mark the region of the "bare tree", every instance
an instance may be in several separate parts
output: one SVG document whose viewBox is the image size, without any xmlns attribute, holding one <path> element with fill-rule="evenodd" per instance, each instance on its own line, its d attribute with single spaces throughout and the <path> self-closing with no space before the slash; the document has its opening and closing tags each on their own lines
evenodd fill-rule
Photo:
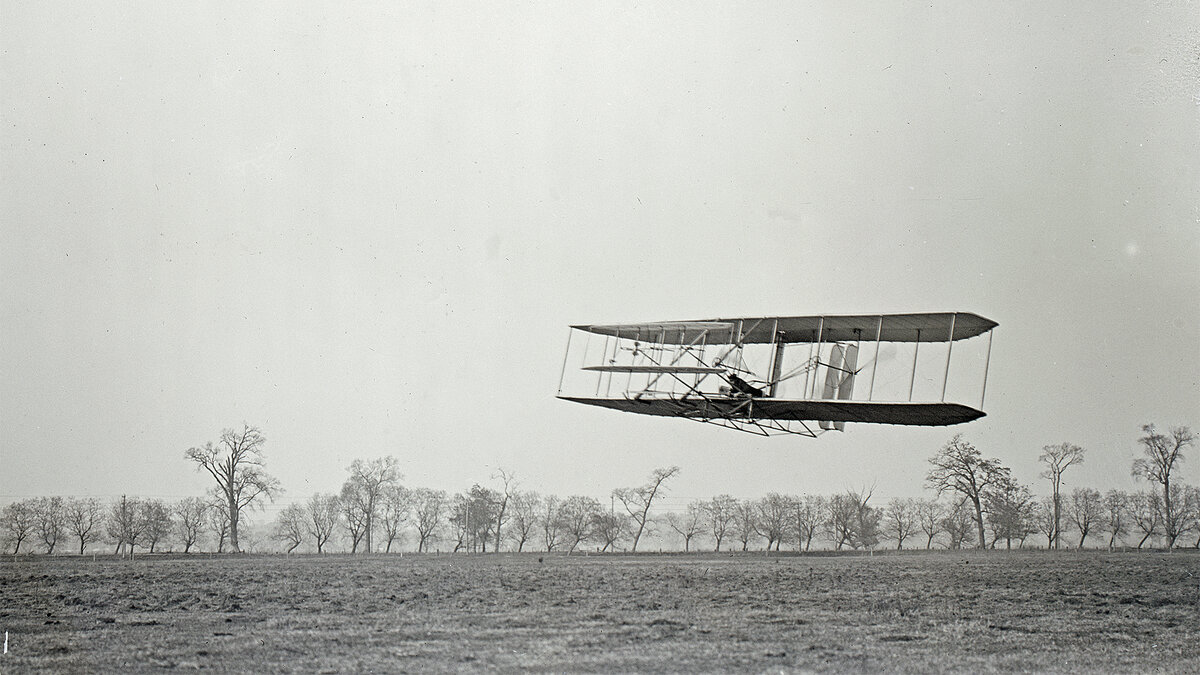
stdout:
<svg viewBox="0 0 1200 675">
<path fill-rule="evenodd" d="M 39 497 L 34 502 L 34 509 L 37 525 L 37 533 L 46 549 L 46 554 L 52 554 L 58 542 L 66 533 L 66 518 L 65 505 L 63 497 Z"/>
<path fill-rule="evenodd" d="M 719 552 L 721 543 L 731 525 L 736 517 L 738 502 L 735 498 L 727 494 L 721 494 L 704 503 L 707 514 L 707 519 L 713 537 L 715 541 L 714 550 Z"/>
<path fill-rule="evenodd" d="M 174 526 L 171 510 L 161 499 L 149 499 L 142 503 L 144 523 L 143 540 L 150 553 L 154 553 L 158 544 L 168 538 Z"/>
<path fill-rule="evenodd" d="M 1076 488 L 1071 493 L 1067 511 L 1069 519 L 1080 534 L 1079 548 L 1082 549 L 1085 541 L 1092 528 L 1102 517 L 1103 501 L 1099 492 L 1091 488 Z"/>
<path fill-rule="evenodd" d="M 973 521 L 972 508 L 967 498 L 962 497 L 948 509 L 942 523 L 942 530 L 948 534 L 948 548 L 956 550 L 962 548 L 963 543 L 969 536 Z"/>
<path fill-rule="evenodd" d="M 496 504 L 494 508 L 495 523 L 492 527 L 494 535 L 494 543 L 493 550 L 499 553 L 501 546 L 501 539 L 504 531 L 504 527 L 511 515 L 509 508 L 510 503 L 517 485 L 514 475 L 500 468 L 493 477 L 501 480 L 503 487 L 501 491 L 495 491 Z"/>
<path fill-rule="evenodd" d="M 517 552 L 521 552 L 525 544 L 530 541 L 538 524 L 538 512 L 541 502 L 541 497 L 534 491 L 515 491 L 511 498 L 511 515 L 508 531 L 509 538 L 515 543 Z"/>
<path fill-rule="evenodd" d="M 732 532 L 736 539 L 742 543 L 742 551 L 747 551 L 749 542 L 759 534 L 757 519 L 757 511 L 752 502 L 745 500 L 739 500 L 736 505 L 733 518 L 731 522 Z"/>
<path fill-rule="evenodd" d="M 856 532 L 855 538 L 851 543 L 854 548 L 872 548 L 879 542 L 879 526 L 883 515 L 868 503 L 873 495 L 873 488 L 869 490 L 864 488 L 858 491 L 848 490 L 847 495 L 852 498 L 855 504 Z"/>
<path fill-rule="evenodd" d="M 302 544 L 307 530 L 307 515 L 305 507 L 297 503 L 291 503 L 278 514 L 271 537 L 287 545 L 286 553 L 289 554 Z"/>
<path fill-rule="evenodd" d="M 1162 527 L 1168 549 L 1173 547 L 1182 530 L 1181 514 L 1174 499 L 1175 495 L 1171 488 L 1172 473 L 1175 467 L 1186 459 L 1184 452 L 1195 443 L 1195 436 L 1188 426 L 1173 427 L 1168 434 L 1157 433 L 1153 424 L 1148 424 L 1141 427 L 1145 435 L 1137 440 L 1143 449 L 1144 457 L 1135 459 L 1132 465 L 1132 475 L 1139 479 L 1144 478 L 1161 486 L 1162 502 Z"/>
<path fill-rule="evenodd" d="M 1033 531 L 1033 514 L 1036 503 L 1035 497 L 1027 487 L 1020 484 L 1009 475 L 1005 475 L 985 494 L 987 518 L 993 533 L 993 548 L 996 541 L 1002 539 L 1006 540 L 1006 548 L 1011 550 L 1011 543 L 1014 538 L 1021 542 Z"/>
<path fill-rule="evenodd" d="M 447 520 L 451 527 L 455 543 L 453 549 L 453 553 L 464 549 L 469 550 L 471 538 L 470 499 L 468 495 L 463 493 L 456 493 L 450 498 L 449 509 Z"/>
<path fill-rule="evenodd" d="M 252 523 L 248 523 L 241 533 L 242 552 L 254 552 L 263 551 L 264 539 L 269 539 L 270 535 L 269 527 L 257 528 Z"/>
<path fill-rule="evenodd" d="M 872 547 L 878 543 L 878 529 L 882 514 L 868 504 L 874 490 L 850 490 L 830 498 L 827 525 L 830 536 L 835 545 L 835 549 L 841 549 L 845 544 L 855 549 Z"/>
<path fill-rule="evenodd" d="M 347 498 L 347 486 L 343 484 L 342 493 L 337 502 L 340 510 L 340 522 L 344 525 L 351 544 L 350 554 L 355 554 L 362 543 L 366 532 L 367 513 L 362 504 L 355 499 L 352 491 L 351 498 Z"/>
<path fill-rule="evenodd" d="M 605 511 L 601 508 L 594 516 L 594 538 L 601 542 L 602 546 L 601 551 L 616 550 L 617 542 L 628 535 L 628 519 L 611 511 Z"/>
<path fill-rule="evenodd" d="M 827 507 L 824 497 L 817 495 L 806 495 L 792 498 L 791 502 L 792 518 L 793 524 L 791 533 L 797 537 L 797 550 L 810 551 L 811 542 L 822 523 Z"/>
<path fill-rule="evenodd" d="M 1134 523 L 1143 535 L 1139 541 L 1137 548 L 1141 549 L 1149 538 L 1160 531 L 1162 512 L 1162 503 L 1161 496 L 1157 492 L 1149 491 L 1131 495 L 1129 502 L 1129 511 Z"/>
<path fill-rule="evenodd" d="M 350 475 L 343 485 L 341 494 L 344 512 L 352 510 L 359 512 L 353 515 L 353 520 L 360 525 L 362 539 L 367 553 L 373 552 L 373 532 L 375 528 L 377 516 L 387 489 L 397 484 L 401 478 L 398 467 L 398 460 L 391 455 L 368 461 L 355 459 L 348 469 Z M 347 521 L 351 521 L 351 516 L 347 514 Z"/>
<path fill-rule="evenodd" d="M 228 504 L 214 488 L 207 503 L 207 512 L 206 516 L 208 528 L 211 529 L 216 539 L 216 552 L 220 553 L 224 552 L 228 537 L 230 520 L 228 510 Z"/>
<path fill-rule="evenodd" d="M 564 501 L 560 510 L 560 514 L 566 539 L 568 555 L 574 551 L 578 545 L 591 539 L 595 534 L 596 515 L 603 512 L 598 501 L 591 497 L 579 496 L 571 496 Z"/>
<path fill-rule="evenodd" d="M 542 533 L 547 552 L 551 552 L 561 544 L 560 539 L 563 527 L 562 510 L 562 501 L 556 495 L 548 495 L 542 502 L 539 520 L 542 528 Z"/>
<path fill-rule="evenodd" d="M 107 523 L 107 530 L 112 540 L 116 545 L 116 551 L 118 555 L 127 550 L 129 557 L 133 556 L 134 548 L 140 541 L 147 525 L 143 503 L 137 499 L 130 499 L 123 496 L 120 500 L 112 505 Z"/>
<path fill-rule="evenodd" d="M 436 538 L 438 530 L 441 526 L 447 504 L 447 496 L 444 491 L 420 488 L 413 491 L 414 519 L 418 534 L 418 552 L 428 551 L 428 545 Z"/>
<path fill-rule="evenodd" d="M 67 528 L 72 535 L 79 540 L 79 553 L 83 556 L 87 544 L 101 540 L 100 527 L 103 523 L 104 509 L 100 501 L 94 498 L 85 499 L 71 499 L 67 501 L 65 509 Z"/>
<path fill-rule="evenodd" d="M 1042 472 L 1041 476 L 1050 480 L 1052 488 L 1052 515 L 1054 526 L 1054 531 L 1052 545 L 1056 550 L 1059 546 L 1059 534 L 1061 530 L 1061 519 L 1062 507 L 1061 490 L 1062 476 L 1066 469 L 1073 465 L 1084 462 L 1084 448 L 1065 442 L 1058 445 L 1048 445 L 1043 447 L 1043 452 L 1039 457 L 1039 461 L 1046 465 L 1046 470 Z"/>
<path fill-rule="evenodd" d="M 340 499 L 337 495 L 316 493 L 305 503 L 305 523 L 306 533 L 312 536 L 318 554 L 324 553 L 323 549 L 330 539 L 340 523 L 341 517 L 341 510 Z"/>
<path fill-rule="evenodd" d="M 174 506 L 174 514 L 176 518 L 177 533 L 180 541 L 184 546 L 184 553 L 189 553 L 191 548 L 195 546 L 206 528 L 208 505 L 204 500 L 197 497 L 188 497 L 183 499 Z"/>
<path fill-rule="evenodd" d="M 1033 516 L 1035 529 L 1038 533 L 1043 534 L 1047 537 L 1047 549 L 1052 549 L 1058 532 L 1058 528 L 1055 522 L 1055 511 L 1053 497 L 1043 497 L 1036 505 Z"/>
<path fill-rule="evenodd" d="M 496 513 L 498 509 L 499 501 L 497 493 L 475 483 L 467 493 L 455 496 L 451 511 L 450 522 L 454 525 L 458 541 L 454 551 L 465 548 L 473 552 L 480 550 L 487 552 L 488 541 L 492 540 L 492 530 L 497 523 Z"/>
<path fill-rule="evenodd" d="M 13 544 L 13 556 L 18 553 L 22 544 L 30 535 L 34 533 L 37 525 L 36 509 L 32 500 L 23 500 L 8 504 L 0 511 L 3 521 L 3 526 L 7 541 Z"/>
<path fill-rule="evenodd" d="M 912 499 L 904 499 L 894 498 L 888 502 L 884 515 L 884 520 L 890 533 L 897 539 L 897 550 L 901 550 L 905 539 L 916 531 L 918 527 L 918 511 L 916 501 Z"/>
<path fill-rule="evenodd" d="M 620 501 L 636 525 L 636 530 L 633 534 L 631 550 L 636 552 L 638 543 L 645 530 L 649 519 L 648 515 L 654 500 L 663 487 L 663 483 L 679 473 L 681 467 L 675 466 L 665 468 L 658 468 L 653 471 L 647 483 L 639 487 L 616 489 L 612 493 L 615 498 Z"/>
<path fill-rule="evenodd" d="M 932 543 L 936 536 L 943 531 L 943 520 L 947 514 L 943 504 L 934 500 L 921 499 L 915 503 L 916 516 L 918 525 L 921 530 L 927 537 L 926 550 L 932 549 Z"/>
<path fill-rule="evenodd" d="M 756 511 L 756 520 L 760 534 L 768 538 L 767 549 L 770 550 L 773 545 L 777 552 L 783 540 L 787 535 L 793 516 L 789 498 L 779 493 L 769 493 L 754 504 Z"/>
<path fill-rule="evenodd" d="M 855 506 L 846 495 L 838 494 L 830 497 L 827 503 L 827 508 L 825 526 L 827 535 L 834 544 L 835 550 L 841 550 L 843 546 L 848 545 L 853 536 L 853 529 L 855 517 Z"/>
<path fill-rule="evenodd" d="M 668 525 L 683 538 L 686 552 L 690 550 L 690 542 L 707 527 L 706 510 L 703 502 L 692 501 L 687 506 L 683 514 L 679 514 L 672 512 L 667 514 Z"/>
<path fill-rule="evenodd" d="M 266 439 L 256 427 L 243 425 L 243 430 L 225 429 L 216 445 L 210 441 L 203 448 L 195 447 L 188 449 L 185 454 L 187 458 L 197 464 L 197 470 L 202 469 L 210 474 L 217 484 L 217 491 L 225 503 L 225 514 L 228 518 L 228 531 L 230 550 L 239 553 L 238 530 L 242 510 L 255 507 L 261 498 L 272 499 L 281 489 L 277 480 L 265 472 L 263 465 L 263 449 Z"/>
<path fill-rule="evenodd" d="M 382 522 L 386 539 L 386 545 L 385 552 L 390 553 L 393 543 L 400 538 L 403 526 L 408 520 L 411 507 L 411 491 L 398 484 L 387 486 L 384 492 L 382 500 Z"/>
<path fill-rule="evenodd" d="M 1106 529 L 1110 536 L 1109 549 L 1113 550 L 1118 539 L 1128 533 L 1130 524 L 1129 507 L 1129 495 L 1119 490 L 1113 489 L 1104 494 L 1103 507 L 1103 515 L 1106 525 Z"/>
<path fill-rule="evenodd" d="M 957 493 L 967 500 L 972 508 L 978 536 L 979 548 L 986 548 L 983 511 L 987 491 L 1009 475 L 1009 469 L 1001 465 L 997 459 L 984 459 L 979 451 L 959 435 L 954 436 L 929 462 L 933 467 L 927 475 L 927 484 L 941 495 L 947 492 Z"/>
</svg>

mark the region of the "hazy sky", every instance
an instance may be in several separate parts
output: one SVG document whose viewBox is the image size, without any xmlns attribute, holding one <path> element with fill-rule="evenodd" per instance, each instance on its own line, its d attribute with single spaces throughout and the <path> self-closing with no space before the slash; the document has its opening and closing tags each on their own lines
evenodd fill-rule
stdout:
<svg viewBox="0 0 1200 675">
<path fill-rule="evenodd" d="M 696 3 L 170 3 L 0 2 L 0 500 L 47 494 L 184 496 L 208 488 L 182 454 L 245 420 L 267 435 L 268 466 L 288 490 L 280 503 L 339 488 L 351 460 L 395 454 L 409 483 L 459 491 L 505 467 L 531 489 L 598 496 L 641 481 L 655 467 L 679 464 L 672 499 L 870 487 L 883 497 L 919 495 L 929 456 L 957 431 L 1044 493 L 1036 459 L 1043 445 L 1071 441 L 1088 449 L 1086 464 L 1067 473 L 1067 486 L 1134 488 L 1128 469 L 1143 422 L 1200 427 L 1200 14 L 1189 3 Z M 730 316 L 949 310 L 976 312 L 997 322 L 984 420 L 957 427 L 925 429 L 851 424 L 843 434 L 765 439 L 684 421 L 628 415 L 554 399 L 568 325 Z M 1180 474 L 1200 482 L 1200 448 Z"/>
</svg>

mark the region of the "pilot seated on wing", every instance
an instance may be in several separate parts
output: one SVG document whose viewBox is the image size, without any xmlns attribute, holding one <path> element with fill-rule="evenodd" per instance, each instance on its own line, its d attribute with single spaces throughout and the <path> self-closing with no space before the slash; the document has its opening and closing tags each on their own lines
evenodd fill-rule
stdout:
<svg viewBox="0 0 1200 675">
<path fill-rule="evenodd" d="M 727 377 L 731 386 L 732 392 L 735 396 L 764 397 L 765 393 L 761 388 L 755 387 L 734 373 L 729 373 Z"/>
</svg>

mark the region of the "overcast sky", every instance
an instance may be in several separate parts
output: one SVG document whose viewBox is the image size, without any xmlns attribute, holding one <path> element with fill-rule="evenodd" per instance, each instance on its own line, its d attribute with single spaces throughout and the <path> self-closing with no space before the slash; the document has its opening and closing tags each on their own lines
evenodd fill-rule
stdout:
<svg viewBox="0 0 1200 675">
<path fill-rule="evenodd" d="M 0 501 L 45 494 L 182 496 L 202 493 L 209 485 L 183 453 L 246 421 L 267 435 L 267 465 L 287 490 L 280 503 L 339 488 L 351 460 L 395 454 L 410 484 L 459 491 L 505 467 L 528 489 L 605 497 L 613 487 L 637 484 L 655 467 L 681 465 L 672 499 L 871 487 L 882 497 L 920 495 L 928 457 L 957 432 L 1045 493 L 1036 458 L 1044 445 L 1069 441 L 1087 448 L 1086 464 L 1067 473 L 1066 486 L 1138 488 L 1128 474 L 1141 424 L 1200 426 L 1200 19 L 1188 3 L 703 3 L 240 3 L 25 3 L 0 1 Z M 854 424 L 818 439 L 756 437 L 689 422 L 623 414 L 555 399 L 568 325 L 739 316 L 958 310 L 997 320 L 984 419 L 960 427 L 926 429 Z M 1180 475 L 1200 482 L 1200 447 Z"/>
</svg>

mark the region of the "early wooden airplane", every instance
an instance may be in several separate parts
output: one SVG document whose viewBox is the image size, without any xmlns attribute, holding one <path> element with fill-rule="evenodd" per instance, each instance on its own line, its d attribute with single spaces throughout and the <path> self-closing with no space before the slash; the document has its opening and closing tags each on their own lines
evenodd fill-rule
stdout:
<svg viewBox="0 0 1200 675">
<path fill-rule="evenodd" d="M 678 417 L 764 435 L 796 434 L 814 437 L 826 430 L 843 430 L 847 422 L 931 426 L 966 423 L 986 415 L 982 409 L 995 322 L 970 312 L 870 315 L 767 317 L 571 326 L 558 394 L 561 399 L 640 414 Z M 987 335 L 979 408 L 946 400 L 954 343 Z M 922 383 L 931 385 L 927 400 L 913 400 L 921 344 L 943 343 L 946 352 L 938 399 L 936 377 L 922 377 Z M 911 344 L 911 368 L 904 367 L 908 390 L 880 400 L 875 399 L 876 375 L 882 360 L 894 366 Z M 576 333 L 586 334 L 581 356 L 571 350 Z M 855 397 L 856 382 L 869 375 L 865 396 Z M 869 364 L 859 365 L 860 350 L 873 349 Z M 568 378 L 567 364 L 581 358 L 581 367 Z M 599 350 L 592 348 L 592 337 L 604 338 Z M 895 391 L 898 378 L 893 374 L 889 381 Z"/>
</svg>

